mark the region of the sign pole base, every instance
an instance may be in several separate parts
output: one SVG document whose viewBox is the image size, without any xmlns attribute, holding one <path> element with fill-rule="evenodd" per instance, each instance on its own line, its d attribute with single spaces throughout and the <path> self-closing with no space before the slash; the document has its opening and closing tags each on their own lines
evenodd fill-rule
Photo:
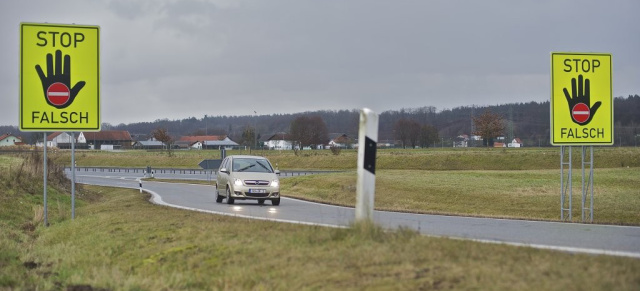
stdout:
<svg viewBox="0 0 640 291">
<path fill-rule="evenodd" d="M 561 173 L 561 221 L 567 221 L 565 220 L 572 221 L 572 146 L 568 146 L 568 154 L 566 154 L 567 150 L 567 146 L 561 146 L 561 158 L 560 163 Z M 568 176 L 566 182 L 564 178 L 565 172 L 565 166 L 568 166 L 567 173 Z M 568 156 L 568 161 L 565 161 L 565 156 L 569 155 Z M 567 206 L 568 204 L 568 208 L 564 208 Z"/>
<path fill-rule="evenodd" d="M 48 170 L 47 163 L 47 134 L 45 131 L 44 135 L 43 150 L 43 178 L 44 206 L 44 226 L 47 227 L 49 226 L 48 220 L 48 216 L 47 193 L 47 168 Z"/>
<path fill-rule="evenodd" d="M 585 161 L 585 159 L 587 148 L 586 146 L 582 146 L 582 222 L 586 222 L 587 211 L 589 218 L 589 222 L 593 222 L 593 177 L 594 173 L 593 171 L 594 167 L 593 154 L 593 146 L 589 146 L 590 157 L 590 161 Z M 589 173 L 588 180 L 585 186 L 585 168 L 587 165 L 589 168 Z M 590 196 L 589 200 L 587 200 L 587 196 Z M 590 204 L 587 206 L 586 204 Z"/>
</svg>

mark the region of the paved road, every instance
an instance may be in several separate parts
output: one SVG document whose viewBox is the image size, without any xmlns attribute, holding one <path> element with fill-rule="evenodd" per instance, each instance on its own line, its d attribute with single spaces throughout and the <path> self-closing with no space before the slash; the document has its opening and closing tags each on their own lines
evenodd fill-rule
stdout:
<svg viewBox="0 0 640 291">
<path fill-rule="evenodd" d="M 573 252 L 615 255 L 640 258 L 640 227 L 617 226 L 497 219 L 433 215 L 424 215 L 377 211 L 373 214 L 375 222 L 387 228 L 408 227 L 426 235 L 447 237 L 527 246 Z M 297 223 L 344 227 L 352 223 L 355 217 L 354 208 L 332 206 L 287 198 L 282 198 L 281 206 L 271 206 L 268 201 L 263 207 L 252 201 L 236 201 L 236 205 L 219 204 L 215 202 L 214 187 L 205 185 L 177 184 L 154 182 L 143 182 L 143 189 L 152 194 L 154 203 L 191 210 L 242 217 Z M 85 172 L 76 174 L 77 183 L 133 188 L 139 188 L 138 179 L 142 175 L 133 173 L 102 173 Z"/>
<path fill-rule="evenodd" d="M 152 168 L 153 177 L 161 179 L 201 180 L 215 180 L 215 174 L 212 170 L 194 169 L 162 168 Z M 132 177 L 141 177 L 145 174 L 146 168 L 125 168 L 103 167 L 77 167 L 75 172 L 79 175 L 92 175 Z M 323 170 L 313 171 L 306 171 L 288 170 L 286 171 L 281 171 L 280 177 L 288 177 L 309 175 L 335 172 L 337 171 L 327 171 Z M 70 172 L 70 168 L 66 167 L 65 171 Z"/>
</svg>

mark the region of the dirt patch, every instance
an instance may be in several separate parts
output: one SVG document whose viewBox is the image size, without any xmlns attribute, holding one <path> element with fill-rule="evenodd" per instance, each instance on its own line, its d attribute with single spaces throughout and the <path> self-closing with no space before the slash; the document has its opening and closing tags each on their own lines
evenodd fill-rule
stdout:
<svg viewBox="0 0 640 291">
<path fill-rule="evenodd" d="M 90 285 L 70 285 L 65 289 L 68 291 L 110 291 L 110 289 L 102 288 L 97 288 L 93 287 Z"/>
<path fill-rule="evenodd" d="M 32 261 L 27 261 L 29 262 L 25 262 L 24 261 L 23 266 L 26 268 L 31 270 L 36 268 L 40 267 L 40 264 Z"/>
</svg>

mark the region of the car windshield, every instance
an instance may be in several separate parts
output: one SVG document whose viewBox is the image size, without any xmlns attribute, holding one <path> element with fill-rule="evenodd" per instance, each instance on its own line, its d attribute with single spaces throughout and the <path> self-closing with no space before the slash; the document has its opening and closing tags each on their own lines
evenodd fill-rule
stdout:
<svg viewBox="0 0 640 291">
<path fill-rule="evenodd" d="M 238 172 L 254 172 L 269 173 L 273 173 L 273 169 L 268 161 L 264 159 L 240 158 L 234 158 L 233 161 L 233 171 Z"/>
</svg>

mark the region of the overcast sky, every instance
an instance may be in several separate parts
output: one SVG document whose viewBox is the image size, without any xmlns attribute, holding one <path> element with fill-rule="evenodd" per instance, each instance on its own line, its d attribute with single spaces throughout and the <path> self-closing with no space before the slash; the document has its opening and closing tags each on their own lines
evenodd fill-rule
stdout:
<svg viewBox="0 0 640 291">
<path fill-rule="evenodd" d="M 613 54 L 613 95 L 620 96 L 640 93 L 640 0 L 584 1 L 535 0 L 529 1 L 447 1 L 281 0 L 190 0 L 172 1 L 98 0 L 76 1 L 27 0 L 19 1 L 1 0 L 0 5 L 0 93 L 0 125 L 18 125 L 19 23 L 26 22 L 73 23 L 101 26 L 101 85 L 102 121 L 113 124 L 216 115 L 246 115 L 302 112 L 324 109 L 356 109 L 367 107 L 379 112 L 393 109 L 434 106 L 439 110 L 467 105 L 490 105 L 515 102 L 545 101 L 550 99 L 550 51 L 603 52 Z"/>
</svg>

